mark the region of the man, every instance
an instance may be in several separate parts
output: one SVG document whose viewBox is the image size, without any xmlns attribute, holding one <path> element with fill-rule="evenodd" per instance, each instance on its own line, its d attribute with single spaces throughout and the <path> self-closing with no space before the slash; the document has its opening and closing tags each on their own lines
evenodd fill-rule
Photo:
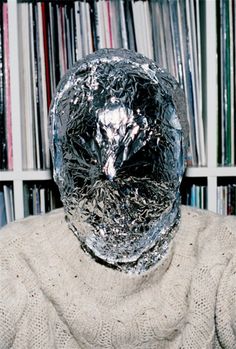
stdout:
<svg viewBox="0 0 236 349">
<path fill-rule="evenodd" d="M 54 170 L 54 178 L 59 188 L 65 211 L 57 210 L 47 215 L 30 218 L 11 224 L 1 231 L 1 303 L 0 334 L 2 348 L 148 348 L 235 348 L 236 315 L 235 218 L 223 218 L 208 212 L 180 206 L 179 188 L 185 167 L 188 134 L 183 95 L 174 79 L 150 60 L 139 54 L 125 50 L 104 50 L 90 55 L 76 64 L 65 76 L 59 85 L 50 109 L 50 139 Z"/>
</svg>

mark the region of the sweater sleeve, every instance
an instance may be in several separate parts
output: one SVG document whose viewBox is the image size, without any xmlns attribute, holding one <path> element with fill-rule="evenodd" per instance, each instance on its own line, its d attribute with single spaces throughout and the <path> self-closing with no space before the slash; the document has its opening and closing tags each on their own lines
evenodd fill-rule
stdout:
<svg viewBox="0 0 236 349">
<path fill-rule="evenodd" d="M 22 317 L 28 301 L 28 298 L 26 290 L 19 277 L 16 266 L 18 265 L 17 260 L 17 256 L 12 247 L 19 242 L 19 237 L 18 224 L 10 224 L 1 229 L 0 236 L 0 349 L 5 349 L 12 348 L 16 339 L 18 325 Z"/>
<path fill-rule="evenodd" d="M 25 287 L 20 283 L 16 275 L 13 274 L 15 273 L 3 265 L 5 264 L 4 256 L 1 253 L 0 278 L 0 342 L 0 349 L 5 349 L 12 348 L 14 343 L 17 331 L 17 326 L 22 316 L 27 303 L 27 295 Z"/>
<path fill-rule="evenodd" d="M 220 281 L 217 295 L 216 306 L 216 314 L 215 318 L 216 324 L 216 332 L 221 349 L 222 348 L 232 349 L 235 348 L 236 338 L 236 250 L 235 246 L 236 230 L 236 221 L 235 217 L 231 220 L 231 216 L 226 227 L 229 234 L 233 236 L 229 246 L 228 251 L 223 251 L 222 255 L 231 255 L 228 261 L 228 263 L 223 273 Z M 226 253 L 230 251 L 231 249 L 230 253 Z"/>
</svg>

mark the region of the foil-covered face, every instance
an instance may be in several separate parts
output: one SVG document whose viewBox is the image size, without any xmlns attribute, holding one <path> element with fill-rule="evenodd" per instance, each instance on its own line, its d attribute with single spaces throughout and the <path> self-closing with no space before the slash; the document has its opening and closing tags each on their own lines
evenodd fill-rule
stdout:
<svg viewBox="0 0 236 349">
<path fill-rule="evenodd" d="M 149 268 L 164 256 L 168 248 L 168 244 L 179 221 L 179 210 L 180 198 L 179 189 L 185 166 L 185 149 L 187 130 L 183 94 L 174 79 L 166 72 L 162 70 L 152 61 L 139 54 L 125 50 L 103 49 L 78 62 L 65 76 L 59 85 L 50 110 L 50 130 L 51 148 L 54 166 L 54 178 L 59 187 L 69 226 L 79 239 L 84 248 L 88 251 L 99 261 L 124 270 L 140 272 Z"/>
</svg>

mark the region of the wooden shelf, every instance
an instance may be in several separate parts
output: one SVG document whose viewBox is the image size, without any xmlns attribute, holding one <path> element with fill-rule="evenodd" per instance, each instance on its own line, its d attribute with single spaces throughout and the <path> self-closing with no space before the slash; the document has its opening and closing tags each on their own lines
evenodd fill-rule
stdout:
<svg viewBox="0 0 236 349">
<path fill-rule="evenodd" d="M 236 175 L 236 168 L 235 166 L 233 167 L 191 167 L 187 168 L 186 172 L 186 176 L 189 177 L 235 177 Z"/>
</svg>

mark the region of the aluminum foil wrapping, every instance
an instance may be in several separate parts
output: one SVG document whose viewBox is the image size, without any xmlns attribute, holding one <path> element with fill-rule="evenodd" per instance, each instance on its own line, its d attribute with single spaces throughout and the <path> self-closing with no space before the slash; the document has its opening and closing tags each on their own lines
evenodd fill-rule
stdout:
<svg viewBox="0 0 236 349">
<path fill-rule="evenodd" d="M 186 120 L 184 94 L 172 76 L 143 55 L 123 49 L 102 49 L 77 62 L 62 79 L 58 87 L 50 108 L 50 125 L 49 129 L 51 150 L 54 167 L 54 178 L 59 188 L 69 226 L 81 242 L 82 247 L 92 255 L 96 260 L 123 271 L 140 273 L 157 263 L 166 253 L 170 242 L 178 226 L 180 218 L 180 196 L 179 189 L 185 167 L 185 159 L 188 129 Z"/>
</svg>

